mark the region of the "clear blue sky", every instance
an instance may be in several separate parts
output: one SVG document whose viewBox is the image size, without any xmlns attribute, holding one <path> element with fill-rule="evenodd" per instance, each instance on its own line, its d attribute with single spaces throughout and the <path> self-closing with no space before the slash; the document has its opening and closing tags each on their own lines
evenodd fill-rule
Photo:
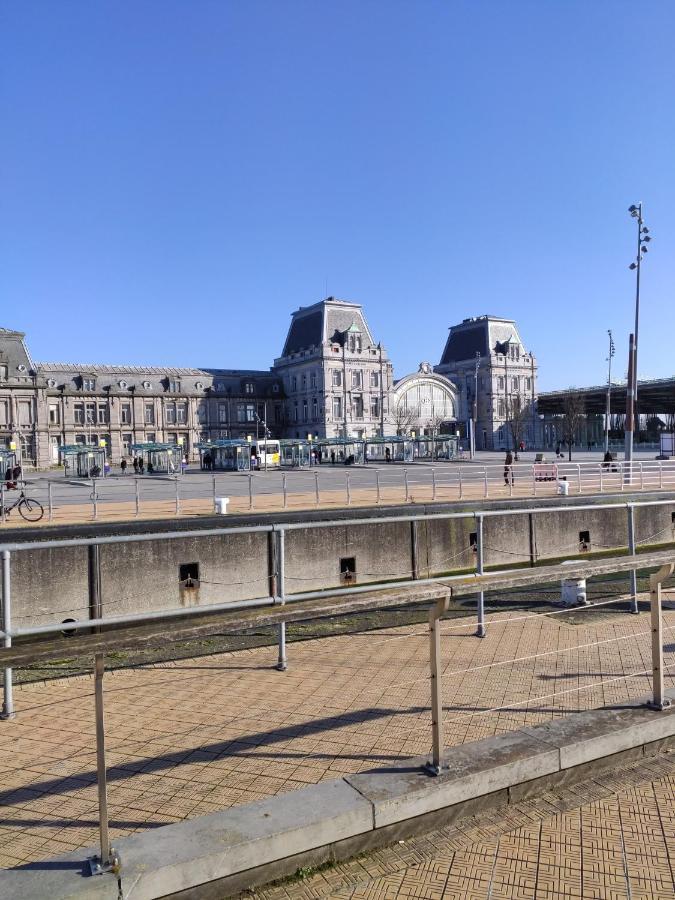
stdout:
<svg viewBox="0 0 675 900">
<path fill-rule="evenodd" d="M 634 223 L 625 210 L 642 199 L 654 238 L 644 269 L 640 377 L 673 374 L 672 338 L 675 333 L 675 2 L 662 0 L 639 4 L 622 0 L 475 0 L 432 2 L 421 0 L 271 0 L 132 0 L 5 0 L 0 11 L 0 173 L 0 325 L 26 330 L 34 359 L 266 368 L 281 350 L 291 311 L 329 294 L 363 303 L 373 332 L 389 349 L 399 378 L 425 360 L 438 362 L 450 324 L 484 312 L 517 318 L 525 344 L 539 356 L 541 389 L 604 381 L 607 327 L 615 329 L 618 376 L 623 375 L 634 300 Z"/>
</svg>

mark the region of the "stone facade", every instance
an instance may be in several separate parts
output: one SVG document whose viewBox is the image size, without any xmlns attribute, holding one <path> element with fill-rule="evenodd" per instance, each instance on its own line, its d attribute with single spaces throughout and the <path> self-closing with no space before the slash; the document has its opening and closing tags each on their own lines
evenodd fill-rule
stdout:
<svg viewBox="0 0 675 900">
<path fill-rule="evenodd" d="M 393 381 L 393 367 L 381 343 L 375 343 L 360 305 L 330 298 L 294 312 L 281 356 L 274 361 L 274 370 L 283 381 L 286 415 L 286 432 L 289 437 L 305 438 L 310 433 L 315 437 L 371 437 L 386 432 L 391 420 L 389 404 Z"/>
<path fill-rule="evenodd" d="M 533 446 L 537 366 L 534 356 L 525 349 L 514 321 L 489 316 L 467 319 L 451 329 L 440 364 L 422 363 L 419 371 L 394 382 L 392 364 L 382 344 L 374 340 L 361 305 L 331 297 L 294 312 L 282 352 L 269 371 L 248 370 L 33 363 L 22 332 L 0 328 L 0 447 L 15 443 L 25 463 L 43 468 L 57 463 L 59 445 L 92 444 L 104 440 L 114 462 L 129 454 L 130 444 L 148 441 L 181 443 L 194 460 L 196 443 L 206 440 L 263 436 L 266 428 L 270 436 L 296 438 L 374 437 L 381 434 L 465 431 L 473 405 L 476 355 L 479 361 L 477 449 L 501 449 L 513 446 L 515 410 L 520 407 L 518 438 Z"/>
<path fill-rule="evenodd" d="M 485 315 L 464 320 L 461 324 L 451 327 L 441 360 L 434 371 L 445 376 L 455 384 L 459 393 L 459 406 L 458 417 L 466 426 L 472 417 L 476 380 L 476 360 L 478 369 L 476 448 L 490 450 L 509 449 L 522 440 L 528 447 L 537 444 L 536 397 L 537 362 L 533 354 L 525 348 L 514 320 Z"/>
</svg>

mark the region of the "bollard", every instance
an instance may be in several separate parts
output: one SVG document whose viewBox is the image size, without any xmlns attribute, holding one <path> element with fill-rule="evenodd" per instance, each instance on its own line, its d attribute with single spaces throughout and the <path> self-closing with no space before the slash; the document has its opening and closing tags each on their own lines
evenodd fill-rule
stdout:
<svg viewBox="0 0 675 900">
<path fill-rule="evenodd" d="M 664 685 L 663 634 L 661 585 L 664 580 L 673 574 L 675 565 L 671 563 L 666 565 L 650 576 L 650 607 L 652 640 L 653 699 L 649 705 L 658 710 L 663 710 L 671 707 L 671 700 L 665 697 Z"/>
<path fill-rule="evenodd" d="M 628 543 L 629 555 L 636 556 L 635 531 L 635 512 L 632 504 L 627 504 L 628 528 Z M 637 572 L 634 568 L 630 573 L 631 612 L 636 615 L 639 611 L 638 609 L 637 592 Z"/>
<path fill-rule="evenodd" d="M 476 566 L 478 575 L 482 575 L 484 571 L 483 546 L 483 517 L 480 515 L 476 515 L 476 524 L 477 528 L 476 532 L 477 540 L 476 551 L 477 555 Z M 476 636 L 482 638 L 486 636 L 484 608 L 484 593 L 481 589 L 478 596 L 477 613 L 477 627 Z"/>
<path fill-rule="evenodd" d="M 432 721 L 432 758 L 426 767 L 427 771 L 436 776 L 441 774 L 444 739 L 441 681 L 442 677 L 441 638 L 440 624 L 442 615 L 448 610 L 451 597 L 447 596 L 441 599 L 431 607 L 429 614 L 430 654 L 430 677 Z"/>
<path fill-rule="evenodd" d="M 277 590 L 277 599 L 280 604 L 285 604 L 285 532 L 282 528 L 278 533 L 277 557 L 278 567 Z M 286 623 L 283 621 L 278 624 L 278 659 L 276 667 L 278 671 L 286 671 L 288 666 L 286 652 Z"/>
<path fill-rule="evenodd" d="M 579 463 L 577 463 L 578 488 L 578 494 L 582 494 L 581 473 L 581 467 Z"/>
<path fill-rule="evenodd" d="M 10 577 L 10 552 L 4 549 L 1 554 L 2 568 L 2 615 L 3 631 L 5 632 L 4 643 L 5 648 L 11 648 L 12 641 L 8 634 L 11 629 L 11 600 Z M 3 704 L 0 719 L 9 719 L 14 718 L 12 668 L 4 668 L 4 675 Z"/>
</svg>

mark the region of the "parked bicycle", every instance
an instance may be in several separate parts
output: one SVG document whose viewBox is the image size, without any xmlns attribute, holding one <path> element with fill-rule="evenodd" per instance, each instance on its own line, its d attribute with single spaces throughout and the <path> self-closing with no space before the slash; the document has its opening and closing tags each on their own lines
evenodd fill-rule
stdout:
<svg viewBox="0 0 675 900">
<path fill-rule="evenodd" d="M 19 513 L 26 521 L 37 522 L 41 520 L 44 514 L 43 506 L 36 500 L 26 496 L 22 489 L 19 496 L 13 503 L 0 506 L 0 522 L 8 517 L 14 509 L 18 509 Z"/>
</svg>

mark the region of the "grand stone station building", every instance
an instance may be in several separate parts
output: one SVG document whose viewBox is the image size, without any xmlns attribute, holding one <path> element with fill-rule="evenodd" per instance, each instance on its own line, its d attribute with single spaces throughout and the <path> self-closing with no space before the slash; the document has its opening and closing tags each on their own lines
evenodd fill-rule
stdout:
<svg viewBox="0 0 675 900">
<path fill-rule="evenodd" d="M 380 341 L 375 341 L 360 304 L 329 298 L 294 312 L 281 355 L 268 371 L 203 368 L 169 368 L 33 362 L 21 332 L 0 328 L 0 447 L 15 444 L 25 462 L 42 468 L 58 463 L 59 446 L 74 444 L 92 445 L 104 440 L 113 461 L 129 454 L 131 444 L 149 441 L 181 443 L 191 458 L 198 441 L 263 435 L 265 427 L 276 437 L 371 437 L 381 434 L 451 432 L 465 433 L 473 402 L 476 353 L 479 357 L 477 447 L 486 449 L 512 446 L 506 419 L 517 395 L 523 403 L 535 396 L 536 363 L 533 356 L 525 350 L 514 322 L 489 316 L 466 320 L 452 328 L 439 366 L 421 363 L 419 371 L 394 381 L 392 362 Z"/>
</svg>

